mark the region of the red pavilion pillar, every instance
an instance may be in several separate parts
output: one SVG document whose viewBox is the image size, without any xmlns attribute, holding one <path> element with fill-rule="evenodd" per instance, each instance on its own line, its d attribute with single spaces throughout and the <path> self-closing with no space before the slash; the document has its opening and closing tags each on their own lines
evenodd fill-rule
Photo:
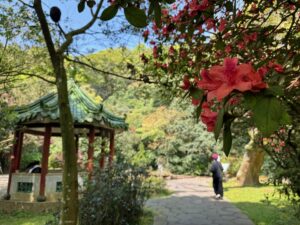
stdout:
<svg viewBox="0 0 300 225">
<path fill-rule="evenodd" d="M 93 169 L 93 162 L 94 148 L 95 132 L 95 128 L 93 127 L 91 127 L 89 133 L 89 137 L 88 141 L 89 139 L 88 150 L 88 155 L 87 170 L 89 174 L 89 178 L 90 180 L 92 175 Z"/>
<path fill-rule="evenodd" d="M 38 202 L 42 202 L 46 200 L 45 194 L 46 180 L 46 176 L 48 172 L 48 162 L 50 146 L 51 134 L 51 128 L 50 126 L 46 126 L 45 130 L 43 147 L 42 158 L 41 170 L 40 179 L 40 184 L 39 195 L 37 199 Z"/>
<path fill-rule="evenodd" d="M 116 132 L 112 131 L 110 133 L 110 141 L 109 150 L 110 148 L 109 157 L 109 166 L 112 166 L 113 159 L 115 152 L 114 145 L 114 141 L 115 133 Z"/>
<path fill-rule="evenodd" d="M 24 132 L 20 131 L 19 133 L 18 144 L 16 155 L 16 160 L 15 171 L 20 169 L 20 165 L 22 153 L 23 146 Z"/>
<path fill-rule="evenodd" d="M 100 169 L 103 169 L 105 166 L 105 149 L 106 143 L 104 139 L 104 135 L 102 138 L 101 147 L 101 152 L 99 163 Z"/>
<path fill-rule="evenodd" d="M 17 165 L 19 161 L 17 157 L 18 157 L 21 146 L 23 140 L 20 139 L 23 139 L 23 135 L 21 131 L 17 130 L 14 135 L 14 142 L 10 157 L 10 166 L 8 182 L 7 188 L 7 192 L 5 196 L 4 197 L 5 200 L 9 200 L 11 196 L 10 195 L 10 191 L 12 178 L 12 174 L 16 171 Z"/>
</svg>

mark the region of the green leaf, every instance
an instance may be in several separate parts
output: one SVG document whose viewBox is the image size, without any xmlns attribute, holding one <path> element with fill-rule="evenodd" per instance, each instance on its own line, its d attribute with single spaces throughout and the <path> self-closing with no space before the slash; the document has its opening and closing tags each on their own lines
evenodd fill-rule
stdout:
<svg viewBox="0 0 300 225">
<path fill-rule="evenodd" d="M 154 7 L 155 3 L 152 1 L 151 0 L 148 11 L 148 16 L 152 15 L 152 14 L 154 11 Z"/>
<path fill-rule="evenodd" d="M 230 152 L 232 144 L 232 140 L 231 125 L 232 120 L 229 120 L 225 122 L 223 132 L 223 150 L 226 156 L 228 156 Z"/>
<path fill-rule="evenodd" d="M 290 117 L 281 103 L 276 97 L 268 96 L 258 96 L 256 99 L 256 103 L 253 107 L 253 111 L 254 115 L 253 114 L 254 121 L 257 127 L 262 133 L 265 137 L 270 135 L 280 127 L 280 125 L 289 123 L 290 121 Z"/>
<path fill-rule="evenodd" d="M 198 122 L 202 111 L 202 104 L 203 102 L 200 103 L 200 104 L 196 109 L 194 113 L 196 121 Z"/>
<path fill-rule="evenodd" d="M 244 95 L 245 103 L 247 108 L 251 110 L 255 106 L 256 102 L 256 96 L 251 92 L 246 92 Z"/>
<path fill-rule="evenodd" d="M 155 22 L 158 28 L 161 28 L 161 19 L 162 15 L 161 11 L 161 7 L 158 1 L 155 1 L 154 4 Z"/>
<path fill-rule="evenodd" d="M 79 13 L 83 12 L 85 8 L 85 1 L 80 1 L 77 7 Z"/>
<path fill-rule="evenodd" d="M 225 50 L 223 49 L 227 46 L 226 45 L 222 40 L 218 40 L 216 43 L 216 45 L 215 45 L 217 50 Z"/>
<path fill-rule="evenodd" d="M 226 1 L 225 8 L 226 6 L 226 11 L 233 11 L 233 3 L 229 1 L 227 3 Z"/>
<path fill-rule="evenodd" d="M 87 3 L 87 5 L 91 8 L 93 8 L 95 5 L 96 4 L 95 0 L 88 0 Z"/>
<path fill-rule="evenodd" d="M 100 17 L 101 20 L 106 21 L 110 20 L 115 17 L 118 11 L 118 6 L 114 5 L 112 5 L 110 6 L 103 10 L 103 11 Z"/>
<path fill-rule="evenodd" d="M 189 92 L 190 96 L 191 96 L 196 99 L 200 99 L 199 100 L 203 97 L 204 91 L 200 89 L 193 87 L 191 88 L 190 88 Z"/>
<path fill-rule="evenodd" d="M 223 122 L 224 114 L 225 112 L 224 107 L 222 107 L 218 114 L 216 123 L 214 129 L 214 135 L 216 140 L 218 140 L 221 130 L 223 126 Z"/>
<path fill-rule="evenodd" d="M 175 0 L 165 0 L 166 3 L 171 4 L 175 2 Z"/>
<path fill-rule="evenodd" d="M 128 7 L 124 9 L 125 13 L 125 16 L 128 22 L 132 25 L 138 28 L 142 28 L 147 26 L 147 19 L 146 15 L 144 11 L 136 7 L 132 6 L 128 6 Z"/>
<path fill-rule="evenodd" d="M 283 96 L 284 94 L 284 92 L 281 86 L 272 86 L 267 89 L 265 89 L 264 94 L 268 95 L 279 96 Z"/>
</svg>

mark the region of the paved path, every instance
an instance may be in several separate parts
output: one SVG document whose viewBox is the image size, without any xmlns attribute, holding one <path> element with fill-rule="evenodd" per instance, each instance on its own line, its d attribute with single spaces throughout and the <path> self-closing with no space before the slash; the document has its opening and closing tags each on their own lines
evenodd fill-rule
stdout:
<svg viewBox="0 0 300 225">
<path fill-rule="evenodd" d="M 213 191 L 209 184 L 212 179 L 205 177 L 198 178 L 188 178 L 172 180 L 167 181 L 167 187 L 174 192 L 170 197 L 149 200 L 146 205 L 155 211 L 154 225 L 254 225 L 247 216 L 243 214 L 240 210 L 231 204 L 226 200 L 215 200 Z"/>
</svg>

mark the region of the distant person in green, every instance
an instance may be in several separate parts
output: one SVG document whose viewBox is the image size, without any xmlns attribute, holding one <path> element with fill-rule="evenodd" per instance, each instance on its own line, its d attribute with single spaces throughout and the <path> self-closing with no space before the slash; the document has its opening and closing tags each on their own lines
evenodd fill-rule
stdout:
<svg viewBox="0 0 300 225">
<path fill-rule="evenodd" d="M 214 191 L 216 195 L 216 199 L 223 199 L 223 186 L 222 175 L 223 169 L 222 165 L 218 159 L 219 159 L 219 155 L 217 153 L 213 153 L 212 156 L 212 164 L 210 170 L 210 172 L 212 172 L 213 181 L 213 185 Z"/>
</svg>

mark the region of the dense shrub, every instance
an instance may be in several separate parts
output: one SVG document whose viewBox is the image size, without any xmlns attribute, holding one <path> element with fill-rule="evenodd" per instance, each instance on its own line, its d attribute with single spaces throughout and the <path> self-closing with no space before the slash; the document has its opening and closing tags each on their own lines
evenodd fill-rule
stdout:
<svg viewBox="0 0 300 225">
<path fill-rule="evenodd" d="M 144 187 L 148 189 L 148 193 L 149 193 L 151 197 L 165 196 L 170 194 L 171 192 L 167 189 L 166 188 L 166 181 L 161 177 L 154 176 L 150 176 L 145 180 L 144 185 Z"/>
<path fill-rule="evenodd" d="M 142 187 L 146 175 L 145 170 L 133 168 L 132 166 L 126 165 L 115 165 L 114 167 L 104 170 L 96 172 L 92 182 L 90 182 L 80 201 L 80 207 L 79 220 L 81 225 L 134 225 L 139 224 L 139 220 L 143 213 L 143 206 L 148 194 L 147 188 Z"/>
</svg>

